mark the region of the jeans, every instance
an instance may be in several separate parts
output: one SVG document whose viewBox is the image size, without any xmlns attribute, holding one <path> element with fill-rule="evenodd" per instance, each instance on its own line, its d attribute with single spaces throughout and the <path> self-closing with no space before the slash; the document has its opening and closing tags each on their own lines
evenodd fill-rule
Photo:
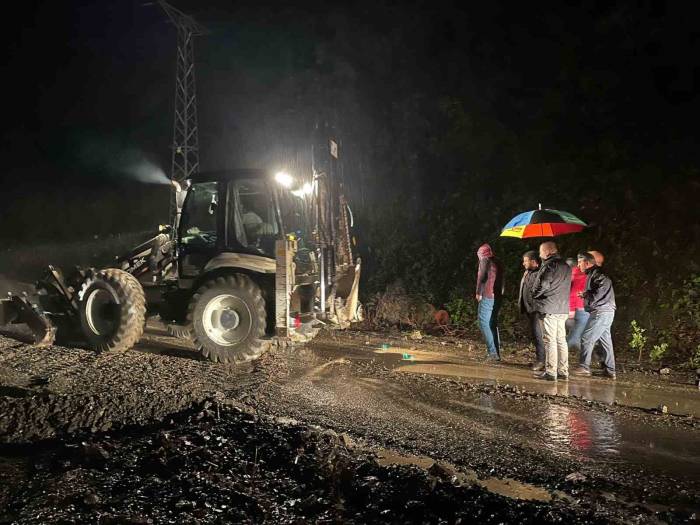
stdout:
<svg viewBox="0 0 700 525">
<path fill-rule="evenodd" d="M 573 325 L 569 333 L 567 340 L 567 346 L 571 349 L 581 350 L 581 337 L 588 321 L 590 314 L 583 309 L 576 309 L 573 321 Z"/>
<path fill-rule="evenodd" d="M 580 365 L 584 368 L 590 370 L 590 364 L 594 346 L 599 341 L 603 353 L 604 367 L 610 372 L 615 372 L 615 362 L 612 339 L 610 330 L 614 319 L 615 311 L 598 311 L 591 313 L 581 338 L 581 346 Z"/>
<path fill-rule="evenodd" d="M 493 298 L 481 298 L 478 307 L 478 316 L 479 326 L 485 340 L 489 356 L 495 358 L 500 358 L 500 342 L 498 328 L 498 314 L 500 307 L 500 301 L 497 301 Z"/>
<path fill-rule="evenodd" d="M 535 346 L 535 362 L 540 363 L 545 363 L 545 349 L 542 331 L 542 327 L 539 314 L 536 312 L 531 312 L 527 313 L 528 321 L 530 326 L 532 338 Z"/>
<path fill-rule="evenodd" d="M 545 348 L 545 370 L 546 374 L 555 378 L 559 375 L 568 376 L 568 348 L 566 342 L 565 324 L 569 314 L 540 314 Z"/>
</svg>

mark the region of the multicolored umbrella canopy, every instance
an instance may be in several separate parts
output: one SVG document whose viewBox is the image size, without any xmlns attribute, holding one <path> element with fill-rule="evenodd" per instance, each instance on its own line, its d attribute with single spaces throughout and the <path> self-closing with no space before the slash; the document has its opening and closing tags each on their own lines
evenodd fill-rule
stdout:
<svg viewBox="0 0 700 525">
<path fill-rule="evenodd" d="M 505 225 L 500 236 L 505 237 L 527 238 L 540 237 L 552 237 L 566 234 L 579 232 L 588 226 L 586 223 L 571 213 L 564 211 L 548 209 L 539 209 L 522 213 L 518 215 Z"/>
</svg>

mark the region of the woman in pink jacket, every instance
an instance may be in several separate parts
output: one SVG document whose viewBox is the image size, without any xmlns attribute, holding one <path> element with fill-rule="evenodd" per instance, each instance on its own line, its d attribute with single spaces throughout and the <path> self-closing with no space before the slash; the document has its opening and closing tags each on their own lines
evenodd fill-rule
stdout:
<svg viewBox="0 0 700 525">
<path fill-rule="evenodd" d="M 586 281 L 587 275 L 574 264 L 572 268 L 570 296 L 569 297 L 569 319 L 572 323 L 568 323 L 570 327 L 567 339 L 567 345 L 570 350 L 575 349 L 580 351 L 581 347 L 581 337 L 590 315 L 584 308 L 584 299 L 578 295 L 585 290 Z"/>
</svg>

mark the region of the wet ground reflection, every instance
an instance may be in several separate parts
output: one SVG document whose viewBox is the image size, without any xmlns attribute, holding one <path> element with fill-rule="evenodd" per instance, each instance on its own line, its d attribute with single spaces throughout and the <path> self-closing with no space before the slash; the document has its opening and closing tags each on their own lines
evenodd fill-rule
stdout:
<svg viewBox="0 0 700 525">
<path fill-rule="evenodd" d="M 546 435 L 545 446 L 556 448 L 569 447 L 573 452 L 589 455 L 618 455 L 621 437 L 617 429 L 613 418 L 605 414 L 597 414 L 591 418 L 592 414 L 574 410 L 565 406 L 550 404 L 545 408 L 542 420 Z"/>
<path fill-rule="evenodd" d="M 582 459 L 643 465 L 654 472 L 680 474 L 700 481 L 700 432 L 690 427 L 649 426 L 645 420 L 604 411 L 568 406 L 550 399 L 514 398 L 465 391 L 458 397 L 435 400 L 436 408 L 447 409 L 456 417 L 461 417 L 483 424 L 537 447 L 543 446 L 554 453 Z M 399 373 L 422 374 L 452 377 L 488 384 L 510 384 L 526 391 L 561 396 L 573 396 L 610 404 L 616 403 L 651 408 L 663 403 L 670 407 L 672 412 L 700 414 L 700 396 L 689 388 L 677 387 L 659 388 L 654 386 L 593 378 L 577 379 L 552 383 L 534 379 L 530 370 L 504 365 L 493 365 L 459 360 L 455 355 L 409 350 L 411 360 L 405 360 L 407 349 L 395 348 L 374 349 L 328 347 L 322 349 L 324 357 L 343 355 L 343 359 L 360 360 L 376 360 Z"/>
<path fill-rule="evenodd" d="M 661 386 L 625 381 L 623 374 L 615 381 L 597 377 L 589 378 L 577 378 L 572 376 L 568 381 L 549 382 L 534 378 L 531 371 L 525 367 L 514 365 L 491 365 L 462 359 L 454 355 L 431 352 L 412 351 L 410 362 L 401 358 L 406 349 L 392 347 L 388 349 L 373 350 L 373 354 L 388 366 L 400 372 L 413 373 L 424 373 L 441 376 L 447 376 L 478 380 L 488 384 L 508 384 L 521 387 L 528 391 L 552 395 L 571 396 L 610 404 L 615 403 L 649 409 L 667 406 L 670 413 L 700 417 L 700 395 L 695 387 L 674 384 Z"/>
</svg>

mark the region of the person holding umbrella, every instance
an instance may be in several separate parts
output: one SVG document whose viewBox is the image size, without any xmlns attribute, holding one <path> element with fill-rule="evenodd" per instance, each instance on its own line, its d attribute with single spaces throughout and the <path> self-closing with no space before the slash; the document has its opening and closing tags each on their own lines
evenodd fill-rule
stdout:
<svg viewBox="0 0 700 525">
<path fill-rule="evenodd" d="M 547 380 L 568 379 L 568 348 L 566 340 L 566 322 L 569 312 L 569 297 L 571 281 L 571 270 L 564 260 L 559 256 L 556 244 L 550 240 L 540 245 L 540 257 L 542 261 L 532 288 L 532 296 L 534 303 L 534 309 L 538 314 L 542 328 L 545 351 L 545 370 L 536 376 Z M 537 209 L 518 214 L 503 227 L 500 237 L 531 238 L 554 237 L 583 231 L 588 225 L 570 212 L 553 209 L 543 209 L 540 204 Z"/>
<path fill-rule="evenodd" d="M 569 267 L 559 254 L 557 246 L 553 241 L 547 241 L 540 244 L 539 253 L 542 262 L 532 289 L 532 297 L 534 301 L 534 308 L 539 314 L 542 325 L 543 337 L 545 348 L 545 371 L 536 374 L 538 378 L 554 381 L 558 379 L 568 379 L 568 347 L 566 341 L 566 334 L 565 325 L 569 312 L 569 295 L 571 283 L 571 272 Z"/>
</svg>

